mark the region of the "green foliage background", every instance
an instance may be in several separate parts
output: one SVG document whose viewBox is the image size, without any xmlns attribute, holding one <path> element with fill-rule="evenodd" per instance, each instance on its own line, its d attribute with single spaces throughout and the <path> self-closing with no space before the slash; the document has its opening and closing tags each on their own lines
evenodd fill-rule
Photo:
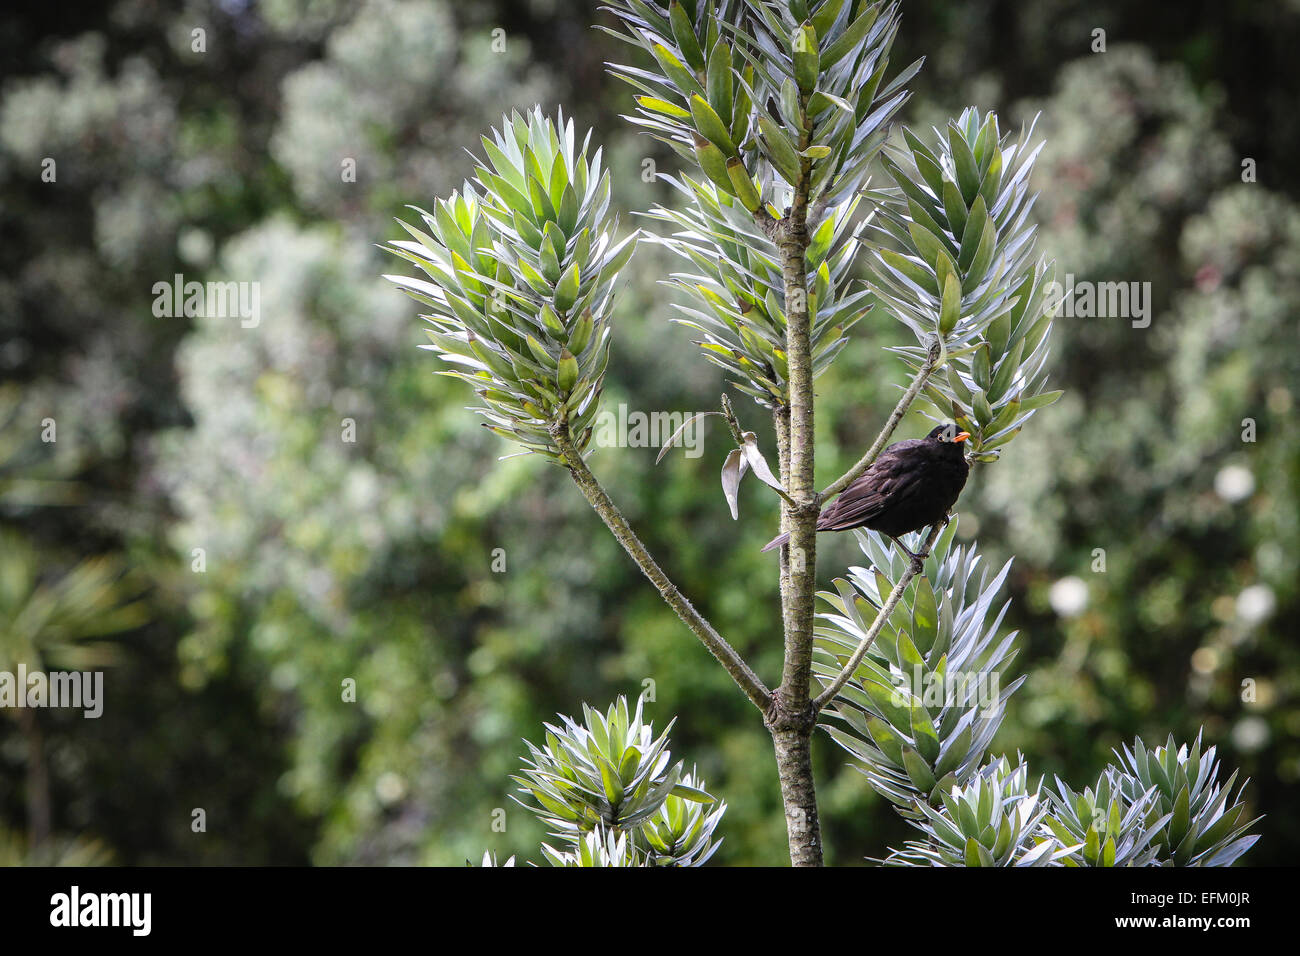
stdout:
<svg viewBox="0 0 1300 956">
<path fill-rule="evenodd" d="M 672 744 L 729 804 L 716 863 L 782 864 L 786 843 L 769 741 L 744 699 L 645 583 L 558 470 L 519 457 L 464 410 L 459 384 L 434 375 L 410 302 L 378 278 L 392 268 L 375 244 L 399 234 L 393 218 L 457 187 L 473 165 L 465 150 L 508 109 L 560 105 L 604 144 L 621 216 L 677 197 L 645 170 L 674 171 L 677 159 L 618 118 L 632 103 L 601 64 L 627 54 L 589 24 L 609 21 L 595 3 L 287 0 L 170 3 L 120 0 L 72 16 L 49 4 L 0 12 L 0 378 L 15 407 L 0 437 L 0 524 L 35 548 L 41 579 L 56 579 L 89 554 L 120 554 L 148 584 L 150 622 L 121 636 L 101 720 L 42 711 L 56 834 L 123 863 L 460 863 L 489 849 L 535 858 L 541 830 L 511 799 L 508 777 L 545 719 L 655 687 L 649 719 L 679 715 Z M 903 120 L 925 127 L 976 103 L 1019 123 L 1041 110 L 1046 149 L 1035 173 L 1042 247 L 1079 280 L 1151 282 L 1154 321 L 1142 330 L 1121 319 L 1058 320 L 1051 375 L 1067 396 L 1035 419 L 1000 462 L 978 468 L 961 502 L 961 534 L 978 537 L 992 565 L 1016 554 L 1007 627 L 1021 630 L 1028 675 L 993 749 L 1027 754 L 1036 772 L 1091 780 L 1123 740 L 1205 735 L 1251 782 L 1248 811 L 1268 813 L 1247 863 L 1291 862 L 1300 843 L 1294 805 L 1300 769 L 1300 473 L 1296 320 L 1300 307 L 1300 123 L 1292 106 L 1300 11 L 1294 1 L 1179 5 L 1176 17 L 1151 4 L 935 0 L 905 3 L 896 62 L 929 56 Z M 781 666 L 775 563 L 756 551 L 776 526 L 775 499 L 749 484 L 735 525 L 717 488 L 725 439 L 710 419 L 705 456 L 654 461 L 655 449 L 597 449 L 591 463 L 667 570 L 764 676 Z M 716 407 L 722 377 L 669 322 L 669 296 L 654 283 L 675 265 L 655 245 L 640 246 L 617 308 L 606 408 L 697 411 Z M 891 319 L 863 321 L 819 389 L 819 482 L 830 482 L 873 438 L 906 371 L 881 349 L 903 342 Z M 909 832 L 824 737 L 817 750 L 828 862 L 853 865 Z M 151 288 L 173 277 L 260 282 L 262 321 L 155 318 Z M 23 832 L 28 741 L 14 721 L 0 719 L 0 834 Z M 1052 584 L 1072 576 L 1086 587 L 1087 607 L 1067 617 L 1052 609 Z M 862 557 L 847 535 L 823 540 L 824 580 Z M 24 496 L 14 489 L 36 479 L 76 481 L 73 495 Z M 771 447 L 770 427 L 753 403 L 737 398 L 742 420 Z M 57 420 L 57 443 L 40 443 L 43 418 Z M 57 160 L 57 183 L 40 181 L 42 158 Z M 1242 158 L 1257 161 L 1258 183 L 1242 183 Z M 1091 53 L 1093 29 L 1106 29 L 1107 53 Z M 195 807 L 207 811 L 207 833 L 190 832 Z M 356 159 L 356 183 L 340 181 L 343 158 Z M 0 861 L 20 859 L 22 840 L 9 839 Z M 206 29 L 206 53 L 191 51 L 193 28 Z M 356 680 L 356 704 L 340 701 L 344 679 Z M 205 549 L 207 571 L 191 571 L 193 548 Z M 901 435 L 929 428 L 913 415 Z"/>
</svg>

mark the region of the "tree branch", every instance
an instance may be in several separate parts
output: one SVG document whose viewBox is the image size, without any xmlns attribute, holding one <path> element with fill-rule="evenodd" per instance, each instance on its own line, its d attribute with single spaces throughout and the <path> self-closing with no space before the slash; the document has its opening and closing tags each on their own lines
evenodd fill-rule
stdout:
<svg viewBox="0 0 1300 956">
<path fill-rule="evenodd" d="M 810 743 L 816 713 L 811 708 L 812 666 L 818 500 L 814 478 L 815 445 L 811 321 L 807 298 L 808 200 L 812 162 L 801 157 L 800 175 L 789 205 L 773 237 L 780 255 L 785 299 L 788 403 L 782 409 L 777 438 L 786 445 L 781 476 L 788 496 L 781 527 L 791 535 L 781 565 L 781 598 L 784 632 L 784 662 L 782 678 L 766 720 L 775 748 L 793 866 L 822 866 L 823 858 Z M 805 118 L 798 148 L 805 151 L 810 144 L 812 123 Z M 807 93 L 801 96 L 801 114 L 806 110 Z"/>
<path fill-rule="evenodd" d="M 866 471 L 876 459 L 926 382 L 937 366 L 943 353 L 942 344 L 937 338 L 930 348 L 927 359 L 899 401 L 873 444 L 864 456 L 842 476 L 826 488 L 819 496 L 819 504 L 843 491 Z"/>
<path fill-rule="evenodd" d="M 782 220 L 775 219 L 767 210 L 765 206 L 761 206 L 752 214 L 755 223 L 764 234 L 775 243 L 778 239 Z"/>
<path fill-rule="evenodd" d="M 566 422 L 552 424 L 549 431 L 573 479 L 598 515 L 670 606 L 720 663 L 750 700 L 761 712 L 766 713 L 771 703 L 771 693 L 738 653 L 693 606 L 662 570 L 590 470 L 572 442 Z"/>
<path fill-rule="evenodd" d="M 909 565 L 878 613 L 870 628 L 839 673 L 814 701 L 812 705 L 814 713 L 819 713 L 838 693 L 852 676 L 900 600 L 903 593 L 912 580 L 922 570 L 924 559 L 928 557 L 939 534 L 947 522 L 936 522 L 925 541 L 922 550 Z"/>
</svg>

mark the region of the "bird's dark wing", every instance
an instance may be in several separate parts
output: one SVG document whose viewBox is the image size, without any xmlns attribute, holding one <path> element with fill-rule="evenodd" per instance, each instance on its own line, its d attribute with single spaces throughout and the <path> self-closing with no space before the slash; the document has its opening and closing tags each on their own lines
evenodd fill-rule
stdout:
<svg viewBox="0 0 1300 956">
<path fill-rule="evenodd" d="M 922 472 L 900 452 L 906 452 L 909 446 L 920 444 L 921 440 L 909 440 L 889 446 L 868 469 L 822 512 L 818 522 L 818 530 L 842 530 L 859 527 L 877 517 L 887 508 L 894 507 L 908 500 L 919 487 Z"/>
</svg>

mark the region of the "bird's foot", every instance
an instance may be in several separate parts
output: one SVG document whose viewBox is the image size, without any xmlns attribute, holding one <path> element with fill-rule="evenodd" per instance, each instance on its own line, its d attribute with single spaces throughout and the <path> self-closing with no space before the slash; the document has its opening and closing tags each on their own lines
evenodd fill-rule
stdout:
<svg viewBox="0 0 1300 956">
<path fill-rule="evenodd" d="M 913 552 L 903 544 L 899 538 L 891 535 L 890 537 L 898 548 L 914 562 L 918 560 L 918 559 L 923 560 L 924 556 L 921 556 Z"/>
<path fill-rule="evenodd" d="M 912 551 L 905 546 L 898 537 L 890 536 L 899 549 L 908 557 L 913 575 L 918 575 L 922 573 L 924 566 L 924 562 L 929 556 L 929 552 L 921 553 L 917 553 Z"/>
</svg>

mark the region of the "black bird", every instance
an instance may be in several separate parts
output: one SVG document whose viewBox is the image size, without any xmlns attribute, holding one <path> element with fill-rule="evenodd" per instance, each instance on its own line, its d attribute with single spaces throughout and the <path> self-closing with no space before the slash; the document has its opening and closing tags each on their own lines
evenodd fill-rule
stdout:
<svg viewBox="0 0 1300 956">
<path fill-rule="evenodd" d="M 847 487 L 818 517 L 817 531 L 836 531 L 862 527 L 888 535 L 909 555 L 916 558 L 898 539 L 899 535 L 912 532 L 946 519 L 967 480 L 969 467 L 960 444 L 971 436 L 951 423 L 934 428 L 925 438 L 904 440 L 888 446 L 862 475 Z M 790 533 L 784 533 L 767 544 L 761 551 L 771 550 L 787 543 Z"/>
</svg>

